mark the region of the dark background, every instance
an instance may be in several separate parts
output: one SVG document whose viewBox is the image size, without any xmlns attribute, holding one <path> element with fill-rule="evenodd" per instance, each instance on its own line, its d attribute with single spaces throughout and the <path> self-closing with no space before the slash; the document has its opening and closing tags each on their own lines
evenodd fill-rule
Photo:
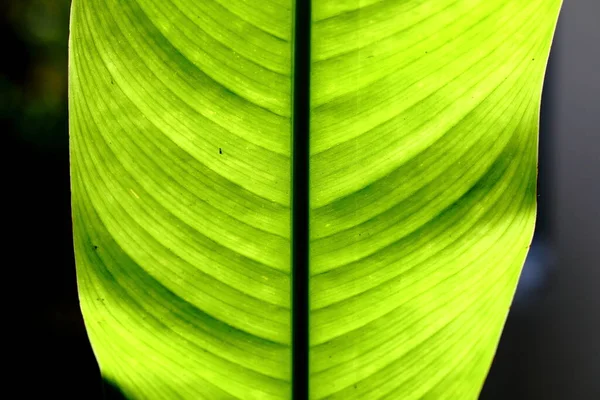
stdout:
<svg viewBox="0 0 600 400">
<path fill-rule="evenodd" d="M 3 290 L 9 297 L 3 308 L 11 317 L 4 322 L 2 331 L 9 334 L 4 341 L 11 371 L 3 383 L 5 388 L 18 389 L 18 394 L 2 398 L 101 399 L 101 387 L 98 369 L 86 336 L 78 305 L 71 235 L 67 106 L 67 47 L 70 0 L 0 0 L 0 37 L 3 43 L 0 67 L 0 126 L 2 137 L 3 185 L 4 236 L 8 238 L 3 249 Z M 544 90 L 541 121 L 539 211 L 536 235 L 493 366 L 481 396 L 482 400 L 517 399 L 600 400 L 600 0 L 565 0 L 552 51 Z"/>
</svg>

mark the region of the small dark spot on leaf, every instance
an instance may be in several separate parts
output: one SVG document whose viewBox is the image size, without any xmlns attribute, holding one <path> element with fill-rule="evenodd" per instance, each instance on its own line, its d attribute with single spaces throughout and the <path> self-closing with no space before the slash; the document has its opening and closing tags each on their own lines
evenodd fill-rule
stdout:
<svg viewBox="0 0 600 400">
<path fill-rule="evenodd" d="M 371 55 L 366 58 L 372 58 L 375 56 Z"/>
<path fill-rule="evenodd" d="M 428 54 L 428 51 L 425 51 L 425 54 Z"/>
<path fill-rule="evenodd" d="M 99 248 L 97 247 L 99 246 L 95 245 L 93 246 L 94 250 L 97 250 Z"/>
<path fill-rule="evenodd" d="M 356 388 L 357 390 L 357 385 L 356 384 L 353 386 L 355 390 Z"/>
<path fill-rule="evenodd" d="M 219 154 L 223 154 L 222 149 L 223 148 L 219 148 Z"/>
<path fill-rule="evenodd" d="M 536 58 L 532 58 L 532 61 L 536 60 L 534 59 Z"/>
<path fill-rule="evenodd" d="M 114 81 L 111 77 L 111 84 L 115 85 L 114 84 Z"/>
</svg>

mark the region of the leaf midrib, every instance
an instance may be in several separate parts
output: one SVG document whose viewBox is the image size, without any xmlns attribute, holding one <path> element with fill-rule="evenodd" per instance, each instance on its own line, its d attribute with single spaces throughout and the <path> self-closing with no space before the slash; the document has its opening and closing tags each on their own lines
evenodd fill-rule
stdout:
<svg viewBox="0 0 600 400">
<path fill-rule="evenodd" d="M 303 400 L 308 398 L 309 370 L 309 339 L 308 332 L 309 310 L 309 196 L 309 132 L 310 110 L 310 75 L 311 53 L 310 47 L 311 29 L 311 0 L 296 0 L 294 4 L 293 59 L 293 84 L 292 134 L 291 215 L 291 230 L 292 312 L 292 378 L 292 399 Z"/>
</svg>

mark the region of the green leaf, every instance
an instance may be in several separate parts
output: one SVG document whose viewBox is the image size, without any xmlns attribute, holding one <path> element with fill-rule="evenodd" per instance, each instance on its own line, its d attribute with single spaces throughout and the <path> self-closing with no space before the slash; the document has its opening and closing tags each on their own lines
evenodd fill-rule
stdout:
<svg viewBox="0 0 600 400">
<path fill-rule="evenodd" d="M 538 118 L 543 77 L 561 0 L 313 0 L 310 26 L 293 26 L 303 0 L 73 0 L 70 45 L 70 120 L 73 223 L 79 293 L 85 324 L 103 376 L 131 399 L 287 399 L 308 389 L 291 372 L 303 358 L 291 353 L 300 340 L 309 340 L 309 391 L 311 399 L 473 399 L 478 396 L 497 344 L 533 232 L 535 212 Z M 297 202 L 300 176 L 291 170 L 301 149 L 293 146 L 300 134 L 296 106 L 302 89 L 310 93 L 309 203 Z M 305 256 L 293 253 L 293 220 L 301 208 L 310 212 L 308 272 L 291 261 Z M 310 86 L 295 85 L 303 72 L 295 51 L 301 40 L 310 40 Z M 308 339 L 300 333 L 307 328 L 291 323 L 298 312 L 309 314 Z M 294 289 L 309 290 L 307 304 L 293 303 Z M 308 274 L 308 289 L 293 285 L 300 275 Z M 293 34 L 310 30 L 310 37 Z"/>
</svg>

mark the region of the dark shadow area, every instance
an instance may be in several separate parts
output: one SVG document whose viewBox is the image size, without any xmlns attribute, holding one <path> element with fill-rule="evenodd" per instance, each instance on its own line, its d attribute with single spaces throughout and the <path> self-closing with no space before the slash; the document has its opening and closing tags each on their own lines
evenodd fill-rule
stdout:
<svg viewBox="0 0 600 400">
<path fill-rule="evenodd" d="M 103 400 L 134 400 L 134 399 L 126 397 L 116 385 L 111 382 L 107 380 L 103 380 L 102 386 L 103 392 L 103 396 L 104 394 Z"/>
<path fill-rule="evenodd" d="M 78 304 L 71 235 L 67 106 L 67 48 L 69 3 L 65 1 L 31 1 L 0 1 L 0 32 L 4 45 L 4 56 L 0 68 L 0 131 L 2 135 L 2 170 L 3 237 L 9 241 L 3 243 L 3 285 L 8 298 L 10 321 L 4 319 L 3 331 L 11 372 L 4 387 L 14 386 L 18 396 L 8 391 L 0 397 L 13 398 L 101 399 L 99 372 L 85 330 Z"/>
</svg>

